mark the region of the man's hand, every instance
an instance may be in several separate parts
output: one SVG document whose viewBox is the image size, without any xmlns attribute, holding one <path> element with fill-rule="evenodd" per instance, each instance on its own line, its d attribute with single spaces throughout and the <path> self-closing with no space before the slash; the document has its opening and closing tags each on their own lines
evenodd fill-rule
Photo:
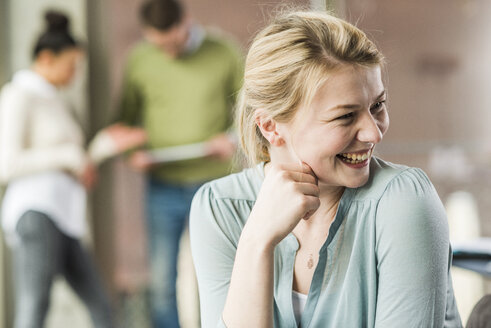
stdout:
<svg viewBox="0 0 491 328">
<path fill-rule="evenodd" d="M 135 152 L 130 156 L 129 161 L 129 165 L 135 170 L 140 172 L 144 172 L 148 171 L 153 164 L 153 162 L 151 157 L 147 151 L 140 150 Z"/>
<path fill-rule="evenodd" d="M 207 155 L 217 158 L 224 161 L 229 159 L 233 156 L 235 152 L 237 147 L 235 142 L 225 133 L 222 133 L 215 136 L 208 140 L 205 147 Z"/>
</svg>

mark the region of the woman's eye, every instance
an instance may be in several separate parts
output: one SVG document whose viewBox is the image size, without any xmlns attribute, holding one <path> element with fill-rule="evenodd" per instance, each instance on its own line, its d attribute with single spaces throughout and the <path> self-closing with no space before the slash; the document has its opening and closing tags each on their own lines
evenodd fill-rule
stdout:
<svg viewBox="0 0 491 328">
<path fill-rule="evenodd" d="M 351 112 L 351 113 L 346 114 L 341 116 L 336 119 L 338 120 L 344 120 L 351 119 L 354 115 L 355 114 Z"/>
<path fill-rule="evenodd" d="M 384 105 L 385 103 L 385 99 L 384 101 L 380 101 L 374 104 L 371 109 L 373 113 L 374 112 L 378 112 Z"/>
</svg>

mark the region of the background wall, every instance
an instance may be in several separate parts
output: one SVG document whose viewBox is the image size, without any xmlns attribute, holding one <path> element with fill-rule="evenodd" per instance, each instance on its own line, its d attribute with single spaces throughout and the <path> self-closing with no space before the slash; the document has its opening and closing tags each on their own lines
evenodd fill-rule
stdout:
<svg viewBox="0 0 491 328">
<path fill-rule="evenodd" d="M 344 14 L 349 21 L 354 22 L 375 39 L 387 57 L 390 105 L 392 124 L 383 145 L 385 154 L 393 156 L 407 156 L 409 160 L 414 161 L 414 156 L 427 155 L 436 145 L 459 145 L 474 153 L 489 150 L 489 142 L 491 134 L 488 124 L 491 118 L 491 95 L 488 90 L 491 70 L 491 44 L 483 39 L 491 30 L 491 2 L 476 0 L 431 0 L 400 1 L 378 0 L 346 0 Z"/>
</svg>

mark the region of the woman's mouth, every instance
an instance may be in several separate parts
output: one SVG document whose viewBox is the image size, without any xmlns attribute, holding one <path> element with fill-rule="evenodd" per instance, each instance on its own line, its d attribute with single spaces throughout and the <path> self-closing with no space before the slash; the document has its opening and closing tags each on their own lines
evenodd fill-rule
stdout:
<svg viewBox="0 0 491 328">
<path fill-rule="evenodd" d="M 362 166 L 367 165 L 369 161 L 373 151 L 373 147 L 370 149 L 365 151 L 359 152 L 347 153 L 343 153 L 336 155 L 341 161 L 347 164 L 358 166 Z"/>
</svg>

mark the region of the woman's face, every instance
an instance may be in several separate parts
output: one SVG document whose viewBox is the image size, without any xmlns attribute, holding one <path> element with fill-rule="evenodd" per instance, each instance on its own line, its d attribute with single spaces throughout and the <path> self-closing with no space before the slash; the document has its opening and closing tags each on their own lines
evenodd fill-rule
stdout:
<svg viewBox="0 0 491 328">
<path fill-rule="evenodd" d="M 369 176 L 369 164 L 375 145 L 379 143 L 390 125 L 385 102 L 386 98 L 386 92 L 381 76 L 381 70 L 379 66 L 367 68 L 349 65 L 345 65 L 331 75 L 315 96 L 309 108 L 300 108 L 291 122 L 279 124 L 278 128 L 284 130 L 285 140 L 285 152 L 289 153 L 290 159 L 296 161 L 300 160 L 308 164 L 317 176 L 320 183 L 332 186 L 342 186 L 354 188 L 364 185 L 367 181 Z"/>
<path fill-rule="evenodd" d="M 57 54 L 53 54 L 53 58 L 50 62 L 50 68 L 52 80 L 52 83 L 58 86 L 65 86 L 69 84 L 72 80 L 75 75 L 77 65 L 80 60 L 82 56 L 82 51 L 79 49 L 74 47 L 72 48 L 68 48 L 64 50 Z"/>
</svg>

